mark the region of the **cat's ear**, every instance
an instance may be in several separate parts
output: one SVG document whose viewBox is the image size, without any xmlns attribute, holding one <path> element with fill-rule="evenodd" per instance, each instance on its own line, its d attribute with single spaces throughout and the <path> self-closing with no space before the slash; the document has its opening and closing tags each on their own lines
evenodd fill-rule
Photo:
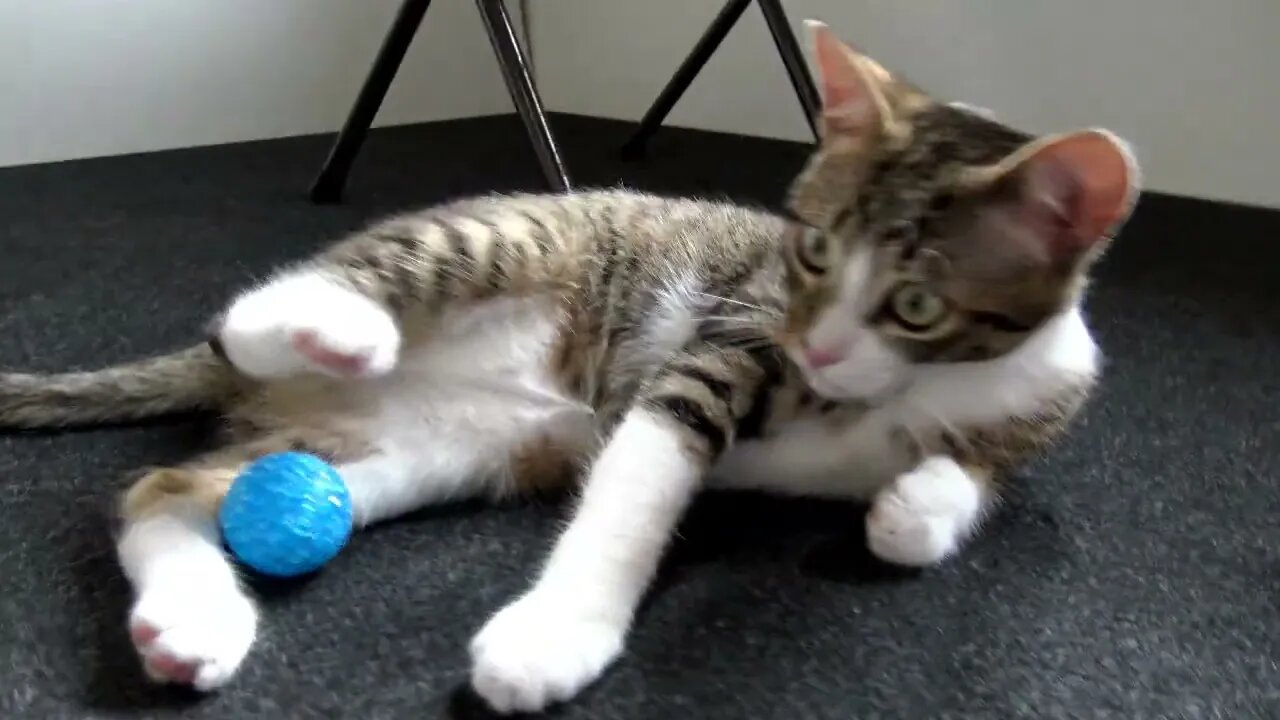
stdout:
<svg viewBox="0 0 1280 720">
<path fill-rule="evenodd" d="M 807 19 L 806 24 L 811 35 L 813 56 L 818 74 L 822 100 L 821 116 L 819 122 L 823 141 L 828 142 L 853 141 L 859 144 L 881 131 L 892 122 L 891 111 L 883 86 L 889 79 L 888 73 L 880 66 L 844 43 L 823 22 Z"/>
<path fill-rule="evenodd" d="M 1132 153 L 1123 140 L 1104 130 L 1087 130 L 1045 138 L 1028 144 L 986 173 L 989 180 L 999 185 L 1013 219 L 1028 232 L 1018 234 L 1041 246 L 1036 250 L 1055 261 L 1071 262 L 1088 254 L 1114 233 L 1130 214 L 1138 191 L 1140 170 Z"/>
</svg>

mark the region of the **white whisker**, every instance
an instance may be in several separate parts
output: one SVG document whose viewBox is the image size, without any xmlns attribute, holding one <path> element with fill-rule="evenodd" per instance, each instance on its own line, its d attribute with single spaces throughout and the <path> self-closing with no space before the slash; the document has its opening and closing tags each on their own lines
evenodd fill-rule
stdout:
<svg viewBox="0 0 1280 720">
<path fill-rule="evenodd" d="M 766 313 L 777 314 L 777 311 L 763 306 L 700 291 L 693 291 L 698 295 L 711 299 L 731 304 Z"/>
<path fill-rule="evenodd" d="M 708 315 L 706 316 L 700 316 L 699 320 L 711 320 L 725 322 L 736 322 L 744 324 L 759 324 L 759 319 L 755 318 L 732 316 L 726 316 Z"/>
</svg>

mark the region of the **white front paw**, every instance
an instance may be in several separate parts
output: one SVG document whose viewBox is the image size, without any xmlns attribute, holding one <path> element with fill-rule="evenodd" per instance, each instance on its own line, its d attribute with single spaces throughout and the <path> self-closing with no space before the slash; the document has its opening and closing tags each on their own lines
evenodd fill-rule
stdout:
<svg viewBox="0 0 1280 720">
<path fill-rule="evenodd" d="M 130 620 L 130 635 L 149 677 L 154 681 L 188 685 L 205 692 L 224 684 L 234 675 L 251 646 L 256 635 L 257 613 L 251 601 L 234 584 L 217 587 L 158 587 L 144 592 L 135 604 Z"/>
<path fill-rule="evenodd" d="M 618 624 L 574 611 L 571 599 L 540 597 L 535 591 L 506 607 L 491 619 L 471 643 L 473 666 L 471 680 L 474 689 L 494 709 L 502 713 L 539 711 L 551 704 L 569 699 L 598 677 L 621 651 L 625 632 Z"/>
<path fill-rule="evenodd" d="M 872 552 L 884 560 L 902 565 L 919 566 L 933 565 L 953 554 L 970 531 L 979 514 L 982 500 L 980 486 L 949 458 L 938 458 L 925 461 L 916 470 L 900 477 L 876 497 L 867 518 L 867 541 Z"/>
<path fill-rule="evenodd" d="M 949 518 L 924 514 L 896 498 L 892 500 L 877 499 L 867 517 L 867 538 L 869 547 L 874 554 L 884 560 L 901 565 L 916 566 L 935 565 L 957 549 L 959 539 L 955 523 Z"/>
<path fill-rule="evenodd" d="M 309 370 L 339 377 L 361 377 L 385 374 L 395 366 L 400 343 L 400 334 L 391 316 L 370 299 L 313 273 L 283 277 L 239 297 L 228 310 L 219 333 L 221 343 L 229 361 L 246 374 L 260 378 L 278 378 Z"/>
</svg>

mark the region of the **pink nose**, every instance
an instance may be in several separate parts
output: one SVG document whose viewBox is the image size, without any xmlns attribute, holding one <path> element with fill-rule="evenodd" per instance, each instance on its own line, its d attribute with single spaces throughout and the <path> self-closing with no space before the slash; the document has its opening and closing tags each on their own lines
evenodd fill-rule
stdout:
<svg viewBox="0 0 1280 720">
<path fill-rule="evenodd" d="M 812 368 L 816 369 L 835 364 L 843 359 L 842 354 L 838 351 L 807 347 L 804 354 L 807 362 Z"/>
</svg>

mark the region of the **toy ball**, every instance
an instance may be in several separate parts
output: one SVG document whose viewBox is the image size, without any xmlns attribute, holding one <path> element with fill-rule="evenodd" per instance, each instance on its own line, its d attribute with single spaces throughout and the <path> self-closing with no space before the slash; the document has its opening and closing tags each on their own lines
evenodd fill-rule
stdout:
<svg viewBox="0 0 1280 720">
<path fill-rule="evenodd" d="M 244 565 L 264 575 L 279 577 L 294 577 L 315 571 L 334 557 L 349 539 L 353 526 L 353 512 L 349 492 L 337 470 L 322 459 L 308 453 L 286 452 L 265 456 L 248 465 L 230 486 L 219 511 L 219 521 L 224 542 L 232 554 Z"/>
</svg>

